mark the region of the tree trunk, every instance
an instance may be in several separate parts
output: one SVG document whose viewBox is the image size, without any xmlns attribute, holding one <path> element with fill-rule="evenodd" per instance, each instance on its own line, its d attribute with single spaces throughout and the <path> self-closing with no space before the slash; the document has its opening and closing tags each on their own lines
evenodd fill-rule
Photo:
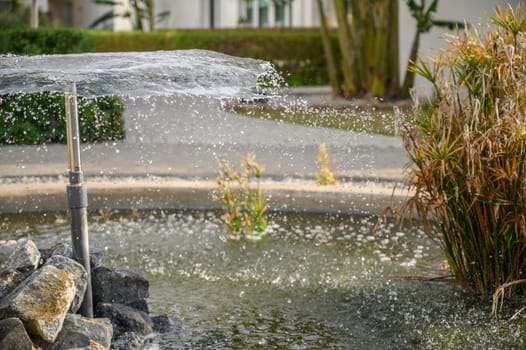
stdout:
<svg viewBox="0 0 526 350">
<path fill-rule="evenodd" d="M 388 44 L 387 40 L 388 34 L 387 35 L 388 26 L 386 22 L 388 18 L 386 14 L 386 5 L 384 1 L 383 3 L 377 3 L 370 13 L 374 16 L 375 26 L 375 37 L 373 41 L 374 45 L 374 55 L 372 58 L 371 74 L 372 78 L 370 84 L 371 93 L 375 97 L 381 98 L 385 97 L 386 92 L 387 60 Z"/>
<path fill-rule="evenodd" d="M 146 0 L 147 13 L 148 15 L 149 31 L 152 32 L 154 31 L 155 22 L 154 1 L 152 0 Z"/>
<path fill-rule="evenodd" d="M 134 11 L 135 15 L 135 21 L 134 28 L 141 31 L 144 31 L 142 20 L 142 13 L 140 7 L 138 3 L 138 0 L 133 0 L 131 3 L 131 5 Z"/>
<path fill-rule="evenodd" d="M 343 97 L 349 97 L 354 96 L 357 92 L 357 88 L 354 79 L 353 73 L 354 59 L 355 55 L 353 50 L 351 36 L 348 23 L 345 5 L 345 0 L 334 0 L 334 4 L 338 25 L 338 32 L 339 44 L 342 57 L 342 71 L 344 80 L 343 85 Z"/>
<path fill-rule="evenodd" d="M 388 80 L 387 93 L 388 97 L 395 97 L 399 95 L 400 82 L 399 51 L 399 29 L 398 0 L 391 0 L 388 6 L 389 10 L 388 45 L 389 45 L 388 52 Z"/>
<path fill-rule="evenodd" d="M 357 93 L 364 93 L 369 90 L 370 77 L 368 67 L 368 59 L 367 50 L 369 45 L 365 45 L 373 42 L 374 40 L 369 41 L 368 31 L 368 27 L 374 27 L 370 15 L 371 0 L 355 0 L 350 1 L 352 20 L 352 25 L 350 31 L 353 44 L 354 56 L 353 74 L 355 83 L 357 88 Z M 374 35 L 374 29 L 370 32 Z"/>
<path fill-rule="evenodd" d="M 334 51 L 329 34 L 329 31 L 327 25 L 326 17 L 322 2 L 321 0 L 317 0 L 317 3 L 320 17 L 321 31 L 324 50 L 327 62 L 327 69 L 332 92 L 333 97 L 339 96 L 341 92 L 340 82 Z"/>
<path fill-rule="evenodd" d="M 410 97 L 410 89 L 414 86 L 415 73 L 408 69 L 411 63 L 416 61 L 417 57 L 419 48 L 420 35 L 420 31 L 417 29 L 412 45 L 408 62 L 406 69 L 404 81 L 403 85 L 400 91 L 400 97 L 405 98 Z"/>
<path fill-rule="evenodd" d="M 38 28 L 39 26 L 39 13 L 37 0 L 32 0 L 32 4 L 30 14 L 30 27 L 33 28 Z"/>
</svg>

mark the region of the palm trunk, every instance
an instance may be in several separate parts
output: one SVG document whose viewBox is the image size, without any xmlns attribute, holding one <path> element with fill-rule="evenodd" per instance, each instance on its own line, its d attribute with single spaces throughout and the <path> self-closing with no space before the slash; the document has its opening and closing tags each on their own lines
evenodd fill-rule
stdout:
<svg viewBox="0 0 526 350">
<path fill-rule="evenodd" d="M 400 92 L 400 97 L 405 98 L 410 97 L 410 89 L 414 86 L 415 72 L 408 70 L 409 66 L 412 62 L 416 62 L 419 47 L 420 35 L 420 31 L 417 29 L 411 49 L 403 85 Z"/>
<path fill-rule="evenodd" d="M 387 95 L 390 97 L 397 96 L 399 93 L 400 76 L 399 78 L 399 39 L 398 37 L 399 31 L 398 0 L 391 0 L 388 6 L 389 10 L 388 41 L 388 54 L 387 58 L 388 64 L 388 78 Z"/>
<path fill-rule="evenodd" d="M 31 28 L 38 28 L 39 26 L 39 16 L 38 5 L 37 0 L 32 0 L 32 3 L 30 15 L 31 16 L 30 20 L 30 24 Z"/>
<path fill-rule="evenodd" d="M 357 87 L 357 93 L 364 93 L 368 90 L 369 82 L 369 73 L 367 65 L 367 46 L 364 44 L 368 43 L 368 27 L 372 27 L 371 19 L 367 17 L 371 14 L 369 10 L 371 0 L 354 0 L 350 2 L 352 18 L 352 25 L 350 30 L 352 43 L 353 41 L 354 59 L 353 72 L 355 83 Z"/>
<path fill-rule="evenodd" d="M 387 17 L 385 13 L 386 9 L 385 3 L 375 5 L 378 6 L 373 9 L 372 13 L 375 18 L 377 24 L 375 28 L 376 35 L 374 42 L 374 55 L 372 59 L 373 64 L 371 68 L 371 82 L 370 89 L 374 97 L 384 97 L 386 92 L 387 61 L 386 63 L 387 55 L 387 28 L 386 21 Z"/>
<path fill-rule="evenodd" d="M 148 15 L 149 31 L 152 32 L 154 31 L 155 20 L 154 13 L 154 4 L 153 0 L 147 0 L 146 3 L 146 4 Z"/>
<path fill-rule="evenodd" d="M 333 97 L 339 96 L 341 92 L 340 82 L 333 46 L 332 46 L 327 25 L 326 17 L 322 2 L 321 0 L 317 0 L 317 3 L 320 17 L 321 31 L 324 50 L 327 62 L 327 69 Z"/>
<path fill-rule="evenodd" d="M 355 55 L 353 50 L 351 36 L 347 19 L 347 15 L 344 0 L 334 0 L 334 4 L 338 25 L 338 32 L 339 44 L 342 57 L 342 71 L 344 80 L 343 85 L 343 96 L 346 97 L 354 96 L 357 92 L 357 88 L 355 83 L 353 74 L 354 60 Z"/>
</svg>

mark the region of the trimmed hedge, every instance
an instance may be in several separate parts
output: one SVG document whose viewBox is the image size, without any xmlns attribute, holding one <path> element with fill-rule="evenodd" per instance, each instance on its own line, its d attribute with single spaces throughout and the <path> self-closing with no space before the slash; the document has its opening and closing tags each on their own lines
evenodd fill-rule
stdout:
<svg viewBox="0 0 526 350">
<path fill-rule="evenodd" d="M 0 54 L 6 54 L 8 53 L 22 55 L 53 54 L 76 53 L 93 51 L 95 47 L 95 38 L 82 31 L 70 29 L 58 28 L 44 28 L 35 29 L 20 27 L 0 30 Z"/>
<path fill-rule="evenodd" d="M 324 85 L 328 84 L 326 65 L 320 32 L 313 30 L 291 31 L 273 30 L 244 30 L 219 30 L 165 31 L 148 33 L 134 32 L 89 32 L 95 37 L 96 51 L 100 52 L 121 51 L 141 51 L 191 49 L 205 49 L 224 53 L 235 56 L 257 58 L 272 62 L 280 70 L 288 84 L 292 86 L 303 85 Z M 335 46 L 337 38 L 334 34 Z"/>
<path fill-rule="evenodd" d="M 228 30 L 176 30 L 145 33 L 137 32 L 82 31 L 68 29 L 48 28 L 32 29 L 16 28 L 0 31 L 0 53 L 9 53 L 26 55 L 40 54 L 90 52 L 109 52 L 199 49 L 212 50 L 235 56 L 257 58 L 272 62 L 282 73 L 288 84 L 292 86 L 303 85 L 328 85 L 326 65 L 321 36 L 318 30 L 258 30 L 250 29 Z M 335 33 L 332 38 L 337 45 L 337 37 Z"/>
<path fill-rule="evenodd" d="M 52 143 L 66 143 L 66 129 L 64 96 L 61 94 L 44 92 L 46 93 L 18 94 L 0 95 L 0 144 L 16 144 L 20 145 Z M 124 138 L 123 105 L 118 97 L 108 96 L 94 99 L 78 98 L 79 125 L 82 142 L 99 142 Z"/>
</svg>

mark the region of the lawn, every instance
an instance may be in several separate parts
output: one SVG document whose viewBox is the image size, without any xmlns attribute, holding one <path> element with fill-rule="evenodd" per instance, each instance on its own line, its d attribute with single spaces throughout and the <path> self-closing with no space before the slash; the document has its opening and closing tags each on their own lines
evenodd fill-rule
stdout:
<svg viewBox="0 0 526 350">
<path fill-rule="evenodd" d="M 296 124 L 312 127 L 317 127 L 330 128 L 370 134 L 376 134 L 394 136 L 399 134 L 399 127 L 406 117 L 404 110 L 399 110 L 395 107 L 387 108 L 348 106 L 343 107 L 323 106 L 318 107 L 301 105 L 292 105 L 284 107 L 268 103 L 259 103 L 255 104 L 239 104 L 228 106 L 232 111 L 238 114 L 250 117 L 278 121 L 285 123 Z"/>
</svg>

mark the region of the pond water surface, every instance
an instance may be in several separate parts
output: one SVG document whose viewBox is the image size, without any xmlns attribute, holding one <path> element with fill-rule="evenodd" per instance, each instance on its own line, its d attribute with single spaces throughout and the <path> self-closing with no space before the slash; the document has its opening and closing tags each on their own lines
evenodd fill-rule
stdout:
<svg viewBox="0 0 526 350">
<path fill-rule="evenodd" d="M 516 310 L 511 306 L 496 318 L 490 315 L 491 301 L 469 296 L 451 281 L 426 279 L 448 273 L 442 267 L 443 258 L 438 248 L 417 228 L 400 227 L 390 224 L 374 229 L 377 220 L 363 217 L 292 214 L 271 214 L 269 235 L 259 241 L 227 240 L 225 228 L 218 225 L 218 213 L 201 211 L 135 212 L 113 212 L 106 218 L 94 213 L 90 218 L 90 239 L 92 244 L 106 250 L 103 264 L 130 268 L 142 272 L 150 281 L 149 303 L 152 315 L 167 315 L 177 325 L 172 332 L 148 337 L 145 349 L 466 349 L 523 349 L 526 334 L 520 314 L 516 320 L 508 321 Z M 64 213 L 49 213 L 30 218 L 26 215 L 0 216 L 0 239 L 34 239 L 40 247 L 48 247 L 62 241 L 69 243 L 69 222 Z"/>
</svg>

